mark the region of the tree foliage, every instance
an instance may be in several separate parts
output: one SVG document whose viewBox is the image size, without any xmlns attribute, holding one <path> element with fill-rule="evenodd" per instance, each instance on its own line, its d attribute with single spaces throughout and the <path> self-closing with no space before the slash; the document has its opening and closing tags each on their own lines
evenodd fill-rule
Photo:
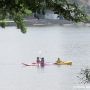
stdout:
<svg viewBox="0 0 90 90">
<path fill-rule="evenodd" d="M 24 0 L 0 0 L 0 24 L 2 27 L 6 27 L 5 26 L 4 20 L 9 17 L 11 17 L 14 21 L 16 24 L 18 28 L 20 28 L 23 33 L 27 32 L 26 31 L 25 24 L 23 20 L 24 15 L 28 14 L 27 13 L 28 8 L 27 7 L 26 2 L 25 4 Z"/>
<path fill-rule="evenodd" d="M 87 67 L 82 69 L 81 70 L 79 74 L 79 76 L 76 76 L 79 78 L 80 82 L 84 84 L 89 83 L 90 83 L 90 68 Z"/>
<path fill-rule="evenodd" d="M 50 10 L 55 11 L 53 12 L 59 14 L 57 15 L 62 15 L 65 19 L 76 22 L 84 22 L 86 19 L 86 14 L 79 9 L 78 5 L 74 3 L 72 4 L 73 3 L 68 3 L 68 1 L 66 0 L 0 0 L 0 25 L 3 27 L 5 27 L 5 19 L 8 19 L 6 18 L 11 17 L 14 21 L 19 29 L 21 29 L 21 30 L 24 34 L 26 31 L 25 24 L 23 18 L 26 15 L 31 13 L 28 13 L 28 11 L 33 11 L 31 12 L 36 14 L 37 13 L 45 14 L 45 10 L 49 9 Z"/>
</svg>

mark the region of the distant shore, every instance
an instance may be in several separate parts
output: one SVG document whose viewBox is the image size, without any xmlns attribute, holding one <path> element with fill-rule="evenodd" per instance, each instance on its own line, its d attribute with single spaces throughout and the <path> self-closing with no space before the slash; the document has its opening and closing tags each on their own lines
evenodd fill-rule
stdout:
<svg viewBox="0 0 90 90">
<path fill-rule="evenodd" d="M 90 25 L 87 21 L 87 23 L 81 23 L 83 22 L 79 23 L 74 23 L 71 21 L 63 20 L 49 19 L 38 19 L 40 20 L 36 19 L 25 19 L 24 21 L 27 27 L 28 26 L 47 26 L 60 25 L 68 25 L 66 24 L 71 25 L 73 25 L 71 24 L 76 25 L 78 24 L 90 26 Z M 11 20 L 7 20 L 9 21 L 6 21 L 6 26 L 16 26 L 15 22 Z"/>
<path fill-rule="evenodd" d="M 40 20 L 34 19 L 30 19 L 28 20 L 24 20 L 24 21 L 27 27 L 28 26 L 44 26 L 55 25 L 59 25 L 68 24 L 72 24 L 72 22 L 66 20 L 62 20 L 48 19 L 38 19 Z M 7 22 L 7 26 L 15 26 L 16 24 L 15 25 L 14 21 L 10 21 L 12 20 L 8 21 L 5 22 Z"/>
</svg>

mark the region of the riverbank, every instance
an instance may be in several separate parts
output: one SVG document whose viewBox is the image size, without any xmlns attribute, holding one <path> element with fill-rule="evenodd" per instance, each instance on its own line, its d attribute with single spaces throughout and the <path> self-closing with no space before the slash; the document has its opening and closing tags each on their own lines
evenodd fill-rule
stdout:
<svg viewBox="0 0 90 90">
<path fill-rule="evenodd" d="M 67 25 L 72 26 L 70 25 L 79 26 L 85 25 L 83 26 L 89 26 L 90 28 L 90 23 L 86 22 L 88 23 L 78 22 L 80 23 L 75 23 L 71 21 L 66 20 L 62 20 L 50 19 L 38 19 L 40 20 L 36 19 L 25 19 L 24 21 L 26 26 L 29 27 L 29 26 L 32 27 L 30 26 L 34 27 L 33 26 L 37 27 L 38 26 L 42 27 L 45 26 L 51 26 L 60 25 L 64 26 L 62 25 Z M 16 26 L 15 22 L 11 20 L 7 20 L 9 21 L 4 21 L 6 22 L 6 26 Z"/>
<path fill-rule="evenodd" d="M 28 20 L 24 20 L 24 21 L 27 27 L 28 26 L 44 26 L 57 25 L 69 24 L 73 24 L 71 23 L 73 22 L 65 20 L 61 20 L 47 19 L 38 19 L 40 20 L 34 19 L 30 19 Z M 6 21 L 6 26 L 14 26 L 17 25 L 13 22 L 15 21 Z"/>
</svg>

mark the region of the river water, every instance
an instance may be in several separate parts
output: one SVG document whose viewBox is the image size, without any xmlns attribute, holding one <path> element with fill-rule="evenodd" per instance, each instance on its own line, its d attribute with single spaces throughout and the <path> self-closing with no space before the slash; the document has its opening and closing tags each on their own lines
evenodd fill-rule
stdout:
<svg viewBox="0 0 90 90">
<path fill-rule="evenodd" d="M 37 27 L 29 27 L 27 28 L 27 32 L 26 34 L 22 34 L 16 27 L 7 27 L 4 29 L 0 28 L 0 89 L 3 90 L 89 90 L 90 88 L 86 88 L 78 86 L 81 85 L 77 77 L 78 76 L 81 69 L 88 66 L 89 68 L 90 64 L 90 31 L 89 29 L 90 27 L 81 25 L 65 25 L 61 26 L 57 26 Z M 31 64 L 29 63 L 35 62 L 37 56 L 46 58 L 45 59 L 45 62 L 47 62 L 50 64 L 43 68 L 34 66 L 30 66 L 26 67 L 22 65 L 22 63 Z M 63 61 L 68 61 L 68 60 L 73 62 L 72 66 L 66 66 L 62 65 L 60 66 L 52 65 L 57 59 L 59 56 Z"/>
</svg>

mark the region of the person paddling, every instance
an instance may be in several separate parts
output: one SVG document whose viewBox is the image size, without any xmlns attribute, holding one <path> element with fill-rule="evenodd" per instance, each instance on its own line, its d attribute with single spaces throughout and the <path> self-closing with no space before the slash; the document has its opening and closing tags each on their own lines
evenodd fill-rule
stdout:
<svg viewBox="0 0 90 90">
<path fill-rule="evenodd" d="M 41 62 L 40 63 L 41 67 L 44 67 L 45 63 L 44 62 L 44 58 L 41 58 Z"/>
<path fill-rule="evenodd" d="M 57 64 L 62 62 L 59 57 L 56 62 Z"/>
<path fill-rule="evenodd" d="M 36 61 L 38 65 L 40 64 L 40 60 L 38 56 Z"/>
</svg>

